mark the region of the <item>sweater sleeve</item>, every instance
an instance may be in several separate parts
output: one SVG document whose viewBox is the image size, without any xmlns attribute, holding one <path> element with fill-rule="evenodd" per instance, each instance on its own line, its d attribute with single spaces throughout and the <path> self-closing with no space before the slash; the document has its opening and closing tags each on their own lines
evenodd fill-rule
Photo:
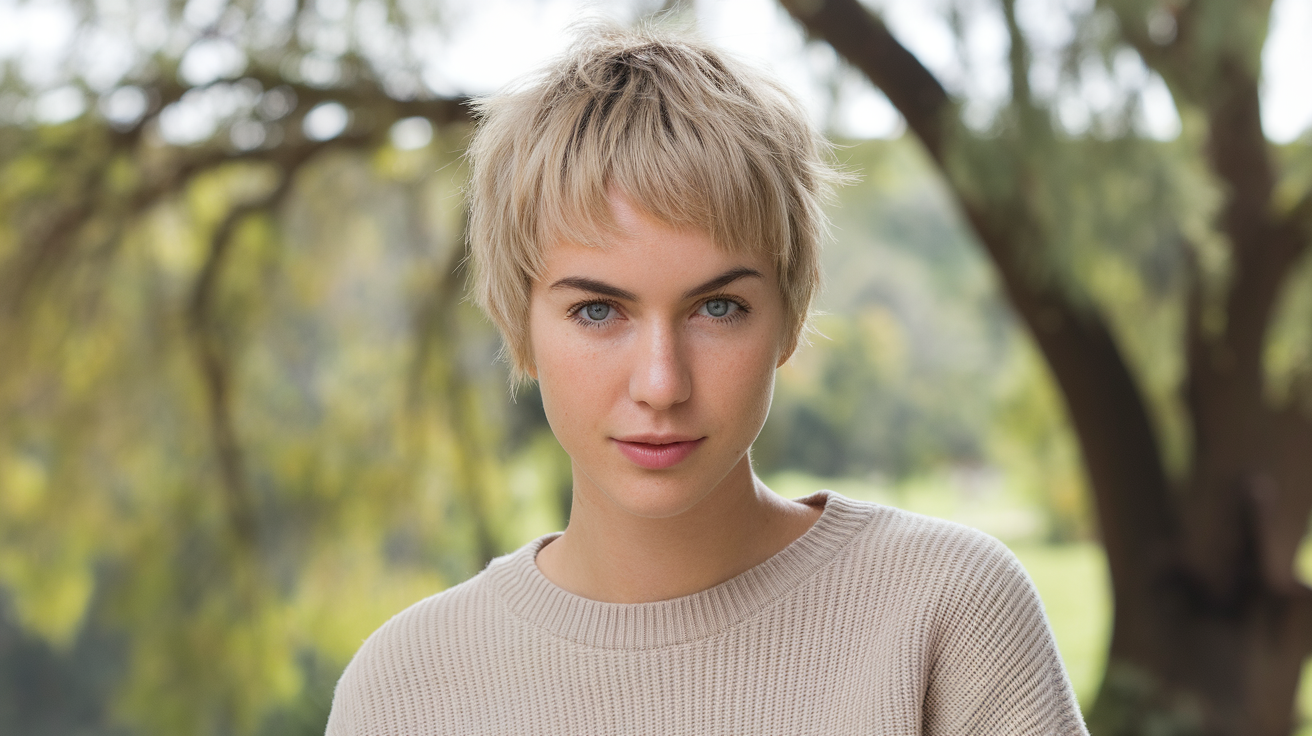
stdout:
<svg viewBox="0 0 1312 736">
<path fill-rule="evenodd" d="M 1002 543 L 981 534 L 952 552 L 962 572 L 946 584 L 938 616 L 923 707 L 924 736 L 1088 736 L 1037 592 L 1028 576 L 1014 555 Z"/>
<path fill-rule="evenodd" d="M 346 701 L 351 698 L 340 680 L 336 687 L 324 736 L 351 736 L 351 728 L 349 722 L 348 706 Z M 342 679 L 345 680 L 345 674 Z"/>
</svg>

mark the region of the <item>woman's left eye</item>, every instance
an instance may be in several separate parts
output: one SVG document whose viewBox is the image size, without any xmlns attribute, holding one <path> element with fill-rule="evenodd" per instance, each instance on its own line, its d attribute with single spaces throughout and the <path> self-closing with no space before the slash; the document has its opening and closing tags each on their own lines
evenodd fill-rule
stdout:
<svg viewBox="0 0 1312 736">
<path fill-rule="evenodd" d="M 699 313 L 714 318 L 723 318 L 741 309 L 739 305 L 733 301 L 728 299 L 710 299 L 699 308 Z"/>
<path fill-rule="evenodd" d="M 585 306 L 582 311 L 590 321 L 599 322 L 603 321 L 609 316 L 612 309 L 608 304 L 597 302 Z"/>
</svg>

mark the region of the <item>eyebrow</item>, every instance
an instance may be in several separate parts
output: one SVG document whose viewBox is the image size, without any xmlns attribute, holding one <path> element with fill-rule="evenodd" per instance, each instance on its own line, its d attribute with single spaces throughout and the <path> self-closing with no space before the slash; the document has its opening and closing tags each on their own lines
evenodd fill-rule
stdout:
<svg viewBox="0 0 1312 736">
<path fill-rule="evenodd" d="M 627 301 L 637 301 L 637 296 L 631 292 L 605 283 L 597 280 L 583 277 L 565 277 L 553 283 L 550 288 L 553 290 L 558 289 L 573 289 L 597 294 Z"/>
<path fill-rule="evenodd" d="M 595 279 L 583 277 L 565 277 L 554 282 L 549 288 L 554 289 L 574 289 L 628 301 L 638 301 L 638 297 L 631 292 Z M 737 267 L 688 290 L 682 295 L 685 300 L 716 291 L 741 278 L 750 277 L 762 278 L 762 274 L 757 270 L 746 267 Z"/>
<path fill-rule="evenodd" d="M 746 267 L 736 267 L 712 279 L 685 292 L 684 299 L 688 299 L 716 291 L 741 278 L 750 277 L 763 278 L 761 273 L 754 269 Z"/>
</svg>

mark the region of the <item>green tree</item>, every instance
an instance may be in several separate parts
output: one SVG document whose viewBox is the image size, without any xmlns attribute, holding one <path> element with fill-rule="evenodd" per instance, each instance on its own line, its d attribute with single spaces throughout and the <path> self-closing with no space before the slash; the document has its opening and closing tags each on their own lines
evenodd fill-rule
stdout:
<svg viewBox="0 0 1312 736">
<path fill-rule="evenodd" d="M 1077 79 L 1089 61 L 1107 67 L 1118 54 L 1131 53 L 1166 81 L 1184 126 L 1179 139 L 1167 145 L 1144 140 L 1133 132 L 1134 98 L 1086 135 L 1066 135 L 1057 123 L 1054 101 L 1031 91 L 1032 37 L 1023 30 L 1014 0 L 994 4 L 1010 37 L 1010 97 L 988 124 L 962 122 L 964 105 L 857 0 L 782 0 L 790 13 L 884 91 L 936 164 L 1060 388 L 1083 456 L 1113 581 L 1115 622 L 1107 672 L 1090 720 L 1099 735 L 1141 733 L 1288 734 L 1301 664 L 1312 649 L 1312 593 L 1294 575 L 1293 560 L 1312 508 L 1312 369 L 1307 338 L 1312 202 L 1306 145 L 1278 149 L 1263 137 L 1258 87 L 1271 2 L 1104 0 L 1074 14 L 1075 39 L 1066 50 L 1066 79 Z M 951 22 L 962 32 L 965 4 L 951 4 Z"/>
<path fill-rule="evenodd" d="M 89 652 L 113 671 L 111 717 L 144 733 L 220 734 L 322 729 L 328 689 L 362 638 L 402 607 L 465 577 L 527 536 L 522 520 L 538 532 L 559 526 L 559 505 L 507 490 L 519 465 L 504 460 L 505 376 L 494 365 L 495 337 L 463 299 L 462 150 L 468 115 L 464 100 L 427 93 L 411 49 L 441 41 L 440 18 L 409 2 L 90 2 L 54 7 L 71 24 L 70 41 L 58 59 L 10 59 L 0 80 L 0 576 L 9 615 L 64 655 Z M 509 449 L 563 472 L 530 415 Z M 102 676 L 76 692 L 104 692 Z"/>
</svg>

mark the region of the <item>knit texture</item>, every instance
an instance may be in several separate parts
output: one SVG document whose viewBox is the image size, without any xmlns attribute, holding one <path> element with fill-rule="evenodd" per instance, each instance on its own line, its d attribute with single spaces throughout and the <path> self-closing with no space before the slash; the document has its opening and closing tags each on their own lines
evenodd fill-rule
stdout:
<svg viewBox="0 0 1312 736">
<path fill-rule="evenodd" d="M 1017 559 L 996 539 L 961 525 L 821 492 L 800 501 L 825 508 L 811 529 L 775 556 L 729 581 L 687 597 L 642 604 L 600 603 L 571 594 L 548 581 L 535 566 L 536 552 L 554 536 L 543 537 L 491 563 L 475 578 L 407 608 L 369 637 L 337 683 L 327 736 L 423 736 L 431 734 L 596 734 L 833 734 L 1062 736 L 1087 733 L 1035 589 Z"/>
</svg>

